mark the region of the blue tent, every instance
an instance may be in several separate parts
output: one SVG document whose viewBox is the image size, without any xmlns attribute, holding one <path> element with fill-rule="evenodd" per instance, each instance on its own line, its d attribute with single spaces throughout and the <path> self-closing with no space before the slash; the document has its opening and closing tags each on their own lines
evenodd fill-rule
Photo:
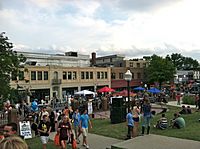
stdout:
<svg viewBox="0 0 200 149">
<path fill-rule="evenodd" d="M 142 91 L 146 89 L 141 87 L 137 87 L 133 89 L 136 90 L 141 91 L 142 89 Z"/>
<path fill-rule="evenodd" d="M 152 89 L 148 90 L 148 92 L 153 93 L 160 93 L 161 91 L 159 89 L 155 88 L 150 88 Z"/>
</svg>

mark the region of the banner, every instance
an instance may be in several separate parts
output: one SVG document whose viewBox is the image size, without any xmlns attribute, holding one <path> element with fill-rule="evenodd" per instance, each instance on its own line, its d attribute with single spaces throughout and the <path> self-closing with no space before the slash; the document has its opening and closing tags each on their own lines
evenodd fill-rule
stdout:
<svg viewBox="0 0 200 149">
<path fill-rule="evenodd" d="M 88 102 L 88 114 L 92 114 L 93 112 L 92 102 Z"/>
<path fill-rule="evenodd" d="M 32 138 L 31 128 L 30 123 L 30 121 L 22 121 L 24 122 L 19 122 L 20 132 L 20 136 L 24 136 L 24 139 Z"/>
</svg>

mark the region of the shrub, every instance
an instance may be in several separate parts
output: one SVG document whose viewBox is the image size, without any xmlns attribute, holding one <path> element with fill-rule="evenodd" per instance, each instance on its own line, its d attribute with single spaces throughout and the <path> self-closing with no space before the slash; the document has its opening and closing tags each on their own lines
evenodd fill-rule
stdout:
<svg viewBox="0 0 200 149">
<path fill-rule="evenodd" d="M 187 95 L 182 98 L 182 103 L 184 104 L 195 105 L 195 98 L 196 97 Z"/>
</svg>

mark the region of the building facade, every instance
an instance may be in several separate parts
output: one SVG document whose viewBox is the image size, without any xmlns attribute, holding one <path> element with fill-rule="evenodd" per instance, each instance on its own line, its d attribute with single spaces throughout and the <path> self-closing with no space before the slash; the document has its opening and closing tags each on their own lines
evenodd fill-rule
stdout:
<svg viewBox="0 0 200 149">
<path fill-rule="evenodd" d="M 24 66 L 24 68 L 20 68 L 19 74 L 19 78 L 12 78 L 11 84 L 10 84 L 12 88 L 15 88 L 22 92 L 30 92 L 33 97 L 38 99 L 40 100 L 42 99 L 49 100 L 55 97 L 59 99 L 63 99 L 68 95 L 74 95 L 74 93 L 78 91 L 87 89 L 88 90 L 95 91 L 100 88 L 106 86 L 111 86 L 110 81 L 111 83 L 110 68 L 84 67 L 73 67 L 51 66 Z"/>
<path fill-rule="evenodd" d="M 23 54 L 26 58 L 27 59 L 25 63 L 25 64 L 29 65 L 38 66 L 56 66 L 73 67 L 89 67 L 90 65 L 90 56 L 88 55 L 79 54 L 76 52 L 67 52 L 64 54 L 51 54 L 41 53 L 23 52 L 18 52 L 20 51 L 16 52 L 19 54 Z"/>
<path fill-rule="evenodd" d="M 102 57 L 100 57 L 96 58 L 96 54 L 94 53 L 92 53 L 92 57 L 91 64 L 96 66 L 99 67 L 110 67 L 111 69 L 111 87 L 115 89 L 119 88 L 126 88 L 127 84 L 127 83 L 124 79 L 124 75 L 128 69 L 129 70 L 130 70 L 132 74 L 132 79 L 130 83 L 130 86 L 135 87 L 133 86 L 138 86 L 143 85 L 143 82 L 145 82 L 145 72 L 144 70 L 147 66 L 148 68 L 148 62 L 142 59 L 136 59 L 128 60 L 124 60 L 125 57 L 122 55 L 113 55 Z"/>
</svg>

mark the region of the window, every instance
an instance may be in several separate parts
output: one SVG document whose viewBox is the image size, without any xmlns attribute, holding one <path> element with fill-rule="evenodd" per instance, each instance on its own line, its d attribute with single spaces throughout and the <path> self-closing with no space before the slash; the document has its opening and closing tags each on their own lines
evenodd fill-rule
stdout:
<svg viewBox="0 0 200 149">
<path fill-rule="evenodd" d="M 141 79 L 141 73 L 137 73 L 137 78 L 140 79 Z"/>
<path fill-rule="evenodd" d="M 64 70 L 63 72 L 63 80 L 66 80 L 67 78 L 67 74 Z"/>
<path fill-rule="evenodd" d="M 119 73 L 119 79 L 124 79 L 124 74 L 123 73 Z"/>
<path fill-rule="evenodd" d="M 24 71 L 19 71 L 19 80 L 24 80 Z"/>
<path fill-rule="evenodd" d="M 122 63 L 121 62 L 119 66 L 122 67 Z"/>
<path fill-rule="evenodd" d="M 97 72 L 97 79 L 100 79 L 100 72 Z"/>
<path fill-rule="evenodd" d="M 68 72 L 68 80 L 71 80 L 72 78 L 72 72 Z"/>
<path fill-rule="evenodd" d="M 37 74 L 37 78 L 38 80 L 42 80 L 42 71 L 38 71 Z"/>
<path fill-rule="evenodd" d="M 137 63 L 137 68 L 140 68 L 140 63 Z"/>
<path fill-rule="evenodd" d="M 134 73 L 132 73 L 132 79 L 134 79 Z"/>
<path fill-rule="evenodd" d="M 89 79 L 89 72 L 86 72 L 86 79 Z"/>
<path fill-rule="evenodd" d="M 116 74 L 114 73 L 111 74 L 111 79 L 116 79 Z"/>
<path fill-rule="evenodd" d="M 48 80 L 48 71 L 44 71 L 44 80 Z"/>
<path fill-rule="evenodd" d="M 85 73 L 83 72 L 81 72 L 81 79 L 85 79 Z"/>
<path fill-rule="evenodd" d="M 107 79 L 108 78 L 107 73 L 106 71 L 105 73 L 105 79 Z"/>
<path fill-rule="evenodd" d="M 101 77 L 99 78 L 104 79 L 104 72 L 101 72 Z"/>
<path fill-rule="evenodd" d="M 77 73 L 75 72 L 73 72 L 72 79 L 75 80 L 77 79 Z"/>
<path fill-rule="evenodd" d="M 36 80 L 36 71 L 31 71 L 31 80 Z"/>
<path fill-rule="evenodd" d="M 133 67 L 133 62 L 130 62 L 130 67 Z"/>
<path fill-rule="evenodd" d="M 93 79 L 93 72 L 90 72 L 90 79 Z"/>
<path fill-rule="evenodd" d="M 11 79 L 14 81 L 18 80 L 17 79 L 17 75 L 13 73 L 12 72 Z"/>
<path fill-rule="evenodd" d="M 114 59 L 110 58 L 110 62 L 113 62 L 113 60 Z"/>
</svg>

